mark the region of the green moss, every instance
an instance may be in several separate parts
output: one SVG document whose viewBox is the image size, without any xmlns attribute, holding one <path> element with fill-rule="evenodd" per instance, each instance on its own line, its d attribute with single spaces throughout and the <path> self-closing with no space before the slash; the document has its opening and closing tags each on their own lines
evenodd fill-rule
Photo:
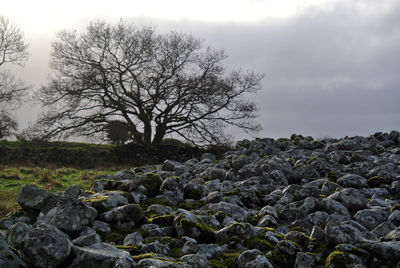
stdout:
<svg viewBox="0 0 400 268">
<path fill-rule="evenodd" d="M 185 254 L 182 251 L 182 247 L 177 247 L 179 248 L 170 248 L 169 255 L 170 256 L 174 258 L 179 258 L 183 256 Z"/>
<path fill-rule="evenodd" d="M 250 249 L 258 249 L 262 251 L 262 252 L 266 252 L 271 250 L 274 249 L 274 245 L 268 241 L 260 238 L 256 238 L 248 240 L 245 242 L 245 246 Z"/>
<path fill-rule="evenodd" d="M 226 267 L 223 261 L 222 261 L 218 259 L 211 259 L 210 258 L 209 263 L 212 267 L 218 268 L 222 268 Z"/>
<path fill-rule="evenodd" d="M 255 226 L 255 224 L 256 226 L 259 220 L 259 215 L 257 214 L 255 215 L 249 216 L 247 220 L 247 222 Z"/>
<path fill-rule="evenodd" d="M 109 198 L 106 196 L 99 195 L 94 197 L 82 199 L 82 202 L 86 203 L 97 204 L 101 203 L 107 200 Z"/>
<path fill-rule="evenodd" d="M 116 244 L 123 244 L 123 239 L 124 241 L 125 236 L 119 233 L 115 232 L 110 232 L 104 235 L 104 240 L 107 242 L 112 242 Z"/>
<path fill-rule="evenodd" d="M 378 176 L 373 176 L 368 179 L 368 185 L 371 187 L 378 187 L 383 184 L 390 184 L 390 180 L 389 180 L 386 178 Z"/>
<path fill-rule="evenodd" d="M 276 230 L 272 227 L 263 227 L 264 231 L 268 232 L 269 231 L 273 232 Z"/>
<path fill-rule="evenodd" d="M 400 212 L 400 204 L 396 204 L 392 206 L 391 211 L 392 212 L 396 211 L 394 210 L 399 210 Z"/>
<path fill-rule="evenodd" d="M 178 204 L 178 208 L 181 208 L 189 211 L 199 209 L 203 206 L 203 203 L 199 201 L 196 201 L 192 203 L 183 203 L 183 202 Z"/>
<path fill-rule="evenodd" d="M 150 219 L 150 222 L 161 226 L 171 226 L 173 223 L 175 217 L 172 215 L 160 215 L 162 216 L 157 216 L 153 218 Z"/>
<path fill-rule="evenodd" d="M 340 251 L 334 251 L 330 253 L 326 259 L 326 262 L 325 267 L 329 267 L 330 265 L 334 265 L 334 267 L 345 267 L 348 259 L 348 254 Z"/>
<path fill-rule="evenodd" d="M 152 258 L 156 255 L 152 252 L 150 253 L 146 253 L 138 255 L 131 256 L 134 261 L 137 262 L 138 262 L 143 259 L 150 258 Z"/>
<path fill-rule="evenodd" d="M 113 247 L 127 251 L 132 255 L 136 255 L 141 253 L 140 250 L 140 246 L 136 245 L 125 246 L 123 245 L 116 245 Z"/>
</svg>

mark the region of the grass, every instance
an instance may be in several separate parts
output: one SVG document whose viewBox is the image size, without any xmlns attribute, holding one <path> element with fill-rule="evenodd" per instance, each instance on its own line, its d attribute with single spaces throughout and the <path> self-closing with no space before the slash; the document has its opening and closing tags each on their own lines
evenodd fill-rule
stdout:
<svg viewBox="0 0 400 268">
<path fill-rule="evenodd" d="M 93 181 L 97 176 L 102 175 L 113 174 L 117 171 L 124 168 L 119 167 L 87 169 L 82 169 L 67 167 L 57 167 L 53 166 L 43 167 L 36 167 L 12 165 L 4 165 L 0 167 L 0 217 L 1 217 L 14 210 L 18 209 L 18 204 L 16 201 L 17 196 L 22 185 L 26 184 L 30 184 L 52 192 L 61 191 L 65 190 L 72 185 L 79 185 L 84 190 L 89 189 Z"/>
</svg>

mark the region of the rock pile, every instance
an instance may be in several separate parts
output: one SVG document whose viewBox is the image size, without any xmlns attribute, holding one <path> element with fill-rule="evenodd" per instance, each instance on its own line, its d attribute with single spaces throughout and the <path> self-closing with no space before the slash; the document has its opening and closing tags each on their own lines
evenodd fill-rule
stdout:
<svg viewBox="0 0 400 268">
<path fill-rule="evenodd" d="M 166 160 L 162 165 L 138 167 L 119 172 L 115 175 L 97 178 L 89 192 L 73 186 L 63 193 L 54 194 L 28 185 L 23 186 L 18 197 L 22 210 L 0 220 L 0 267 L 231 267 L 400 267 L 400 131 L 387 133 L 377 133 L 368 137 L 352 137 L 316 140 L 296 134 L 289 139 L 268 139 L 245 140 L 237 143 L 235 150 L 226 153 L 224 159 L 218 160 L 211 154 L 204 154 L 201 159 L 192 159 L 184 163 Z"/>
</svg>

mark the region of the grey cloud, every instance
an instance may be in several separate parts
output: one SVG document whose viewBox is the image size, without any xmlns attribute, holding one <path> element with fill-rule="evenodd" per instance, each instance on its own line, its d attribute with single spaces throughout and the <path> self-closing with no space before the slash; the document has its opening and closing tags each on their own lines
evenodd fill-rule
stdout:
<svg viewBox="0 0 400 268">
<path fill-rule="evenodd" d="M 228 69 L 245 68 L 266 74 L 263 84 L 263 89 L 255 95 L 251 96 L 260 106 L 260 122 L 265 129 L 256 136 L 288 137 L 292 133 L 300 133 L 319 137 L 327 135 L 335 137 L 350 135 L 367 135 L 377 131 L 389 131 L 400 127 L 400 74 L 400 3 L 393 0 L 389 9 L 378 9 L 380 1 L 338 1 L 337 5 L 328 10 L 313 8 L 286 19 L 270 19 L 256 23 L 240 24 L 201 23 L 188 20 L 172 22 L 156 20 L 148 18 L 129 18 L 138 24 L 152 24 L 162 31 L 175 30 L 189 32 L 204 39 L 205 43 L 217 48 L 225 48 L 229 57 L 226 62 Z M 370 11 L 376 8 L 377 12 L 361 12 L 356 6 L 360 2 L 367 3 Z M 238 139 L 247 137 L 240 132 L 233 131 Z"/>
</svg>

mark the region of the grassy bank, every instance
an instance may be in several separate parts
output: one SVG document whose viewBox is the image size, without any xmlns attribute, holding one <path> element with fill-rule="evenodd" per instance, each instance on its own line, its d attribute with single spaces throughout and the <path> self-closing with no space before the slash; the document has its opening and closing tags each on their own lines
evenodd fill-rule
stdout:
<svg viewBox="0 0 400 268">
<path fill-rule="evenodd" d="M 23 184 L 30 184 L 53 192 L 62 191 L 73 185 L 78 185 L 85 189 L 89 189 L 91 184 L 95 178 L 100 175 L 114 174 L 117 171 L 123 169 L 122 167 L 87 169 L 83 169 L 67 167 L 57 167 L 53 166 L 43 167 L 21 166 L 15 165 L 2 165 L 0 168 L 0 218 L 6 214 L 18 208 L 18 204 L 16 201 L 17 196 L 20 189 Z"/>
</svg>

